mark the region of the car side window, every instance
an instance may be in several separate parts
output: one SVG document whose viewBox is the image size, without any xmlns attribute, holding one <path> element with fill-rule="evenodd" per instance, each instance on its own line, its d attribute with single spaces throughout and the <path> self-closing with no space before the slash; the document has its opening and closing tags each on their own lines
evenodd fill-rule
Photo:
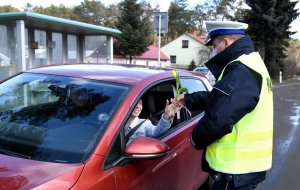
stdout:
<svg viewBox="0 0 300 190">
<path fill-rule="evenodd" d="M 142 97 L 144 106 L 143 110 L 141 114 L 141 118 L 149 118 L 153 125 L 157 125 L 157 124 L 160 119 L 162 115 L 162 114 L 157 115 L 154 117 L 150 117 L 159 112 L 164 112 L 164 111 L 166 104 L 166 100 L 169 100 L 170 105 L 171 103 L 171 98 L 174 99 L 175 95 L 175 90 L 176 82 L 177 81 L 174 80 L 166 82 L 153 87 L 147 91 L 146 91 Z M 181 110 L 177 112 L 173 119 L 173 121 L 171 127 L 168 131 L 169 131 L 175 128 L 182 122 L 186 120 L 187 118 L 186 114 L 184 109 L 181 109 Z M 160 135 L 161 136 L 168 132 L 166 132 Z"/>
<path fill-rule="evenodd" d="M 200 79 L 192 78 L 182 78 L 181 81 L 181 86 L 187 88 L 189 93 L 191 93 L 201 91 L 208 91 L 204 84 L 203 83 Z M 192 116 L 193 117 L 203 112 L 204 110 L 202 109 L 198 109 L 200 110 L 195 110 L 191 112 Z"/>
<path fill-rule="evenodd" d="M 192 78 L 182 78 L 181 81 L 181 86 L 187 88 L 189 93 L 191 93 L 201 91 L 207 91 L 207 89 L 203 83 L 200 79 Z"/>
<path fill-rule="evenodd" d="M 157 124 L 161 117 L 161 114 L 154 117 L 150 117 L 155 114 L 163 110 L 164 110 L 166 104 L 166 100 L 169 100 L 175 96 L 175 88 L 176 84 L 175 79 L 155 86 L 146 91 L 142 96 L 143 102 L 143 110 L 140 116 L 143 118 L 151 120 L 152 124 L 155 125 Z M 204 111 L 203 109 L 195 110 L 191 111 L 191 117 L 188 112 L 188 111 L 183 108 L 179 111 L 178 111 L 173 119 L 172 127 L 166 132 L 159 136 L 162 136 L 170 131 L 175 131 L 177 127 L 183 122 L 190 119 L 192 117 L 194 117 Z M 181 78 L 181 87 L 187 88 L 189 93 L 201 91 L 209 91 L 201 80 L 202 79 L 194 78 Z"/>
<path fill-rule="evenodd" d="M 109 153 L 105 159 L 104 168 L 104 170 L 108 169 L 112 167 L 113 167 L 113 163 L 117 161 L 120 157 L 122 157 L 123 152 L 122 147 L 125 147 L 125 142 L 122 142 L 122 135 L 123 134 L 119 133 L 114 141 L 112 146 L 109 152 Z"/>
<path fill-rule="evenodd" d="M 161 117 L 161 114 L 158 115 L 153 117 L 153 115 L 162 111 L 162 113 L 165 108 L 166 102 L 166 100 L 171 100 L 169 99 L 174 98 L 174 85 L 170 82 L 166 82 L 160 84 L 153 87 L 148 90 L 142 95 L 143 105 L 144 106 L 140 116 L 142 118 L 149 118 L 155 126 Z"/>
<path fill-rule="evenodd" d="M 150 88 L 141 95 L 140 97 L 143 103 L 143 107 L 141 112 L 139 116 L 142 119 L 149 119 L 153 125 L 157 125 L 157 124 L 160 119 L 162 114 L 159 114 L 153 117 L 152 116 L 161 111 L 165 109 L 166 102 L 167 98 L 169 100 L 175 96 L 175 89 L 176 83 L 175 79 L 169 81 L 163 82 Z M 125 131 L 126 125 L 123 125 L 124 129 L 120 130 L 120 131 L 112 146 L 108 155 L 105 162 L 104 169 L 107 169 L 113 166 L 111 164 L 117 160 L 122 156 L 122 152 L 125 147 L 127 142 L 126 143 L 124 139 L 125 135 Z M 175 116 L 172 123 L 171 128 L 157 137 L 158 139 L 165 135 L 167 135 L 174 132 L 182 126 L 180 124 L 190 119 L 185 109 L 181 109 Z M 190 93 L 198 91 L 207 91 L 206 87 L 203 84 L 200 79 L 188 78 L 182 78 L 181 83 L 182 87 L 187 87 Z M 204 111 L 202 110 L 197 110 L 194 112 L 192 112 L 192 117 L 193 117 Z M 131 109 L 129 115 L 134 111 Z M 137 105 L 139 101 L 137 99 L 136 103 Z"/>
<path fill-rule="evenodd" d="M 166 100 L 169 100 L 174 97 L 175 93 L 174 88 L 175 90 L 175 79 L 170 81 L 163 82 L 150 88 L 141 95 L 139 99 L 142 99 L 142 110 L 138 116 L 141 120 L 144 119 L 149 119 L 153 125 L 157 125 L 163 113 L 166 105 Z M 127 127 L 128 127 L 127 123 L 130 118 L 129 116 L 122 129 L 119 133 L 113 144 L 107 157 L 105 162 L 104 169 L 108 169 L 108 168 L 112 167 L 112 163 L 118 160 L 122 156 L 123 152 L 122 152 L 125 147 L 127 143 L 124 138 L 126 133 Z M 129 112 L 130 116 L 134 111 L 136 112 L 138 111 L 134 109 Z M 177 120 L 174 119 L 172 126 L 177 124 Z M 135 107 L 139 104 L 139 100 L 137 100 Z M 157 136 L 157 138 L 162 135 L 167 132 L 163 132 L 161 135 Z M 159 115 L 158 113 L 162 111 Z"/>
</svg>

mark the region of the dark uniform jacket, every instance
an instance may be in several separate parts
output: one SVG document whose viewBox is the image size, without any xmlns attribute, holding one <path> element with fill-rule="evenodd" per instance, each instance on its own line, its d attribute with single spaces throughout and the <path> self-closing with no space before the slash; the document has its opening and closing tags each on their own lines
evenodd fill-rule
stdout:
<svg viewBox="0 0 300 190">
<path fill-rule="evenodd" d="M 194 129 L 191 136 L 195 144 L 195 149 L 204 149 L 213 142 L 221 138 L 232 131 L 233 125 L 248 113 L 252 111 L 256 106 L 258 102 L 261 88 L 261 76 L 257 73 L 238 61 L 231 63 L 230 62 L 236 59 L 243 54 L 249 54 L 255 51 L 253 45 L 249 36 L 244 36 L 236 41 L 230 46 L 209 60 L 206 65 L 217 80 L 225 66 L 229 63 L 225 70 L 222 79 L 215 84 L 211 92 L 197 92 L 185 95 L 185 102 L 187 107 L 192 110 L 195 109 L 204 108 L 205 112 L 204 116 L 200 119 L 198 124 Z M 212 173 L 212 171 L 209 167 L 204 154 L 202 162 L 203 170 Z"/>
</svg>

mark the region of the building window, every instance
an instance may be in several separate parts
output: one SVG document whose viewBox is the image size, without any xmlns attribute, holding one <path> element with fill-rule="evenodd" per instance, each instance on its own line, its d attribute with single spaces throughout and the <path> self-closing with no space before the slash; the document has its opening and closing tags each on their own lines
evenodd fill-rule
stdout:
<svg viewBox="0 0 300 190">
<path fill-rule="evenodd" d="M 189 42 L 188 40 L 182 40 L 182 48 L 188 48 Z"/>
<path fill-rule="evenodd" d="M 52 48 L 53 53 L 52 54 L 52 59 L 53 63 L 58 64 L 62 64 L 63 62 L 63 37 L 61 33 L 57 33 L 53 32 L 52 35 L 52 40 L 54 43 L 53 47 Z"/>
<path fill-rule="evenodd" d="M 176 56 L 172 55 L 170 57 L 170 62 L 174 64 L 176 63 Z"/>
<path fill-rule="evenodd" d="M 68 56 L 68 61 L 66 62 L 71 63 L 77 63 L 77 55 L 78 57 L 77 50 L 77 37 L 76 35 L 72 35 L 68 34 L 67 37 L 67 46 L 68 54 L 67 58 Z"/>
<path fill-rule="evenodd" d="M 93 36 L 85 36 L 85 45 L 84 62 L 95 63 L 107 63 L 107 59 L 109 55 L 108 51 L 107 42 L 108 40 L 106 35 L 97 35 Z"/>
<path fill-rule="evenodd" d="M 21 70 L 21 64 L 15 66 L 18 66 L 15 68 L 11 67 L 13 63 L 17 63 L 16 38 L 16 27 L 13 25 L 5 26 L 7 25 L 0 25 L 0 81 L 18 72 L 18 70 Z M 2 100 L 2 96 L 1 98 L 0 102 Z"/>
<path fill-rule="evenodd" d="M 34 41 L 35 41 L 37 45 L 38 46 L 34 48 L 35 52 L 35 59 L 32 65 L 32 67 L 36 67 L 46 65 L 48 63 L 47 56 L 47 46 L 46 44 L 47 40 L 46 31 L 38 30 L 34 30 Z"/>
</svg>

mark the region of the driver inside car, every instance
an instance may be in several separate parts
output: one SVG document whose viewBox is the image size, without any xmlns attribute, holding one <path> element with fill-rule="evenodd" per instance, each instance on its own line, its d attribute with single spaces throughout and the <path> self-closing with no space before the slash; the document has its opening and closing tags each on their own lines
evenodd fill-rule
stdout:
<svg viewBox="0 0 300 190">
<path fill-rule="evenodd" d="M 127 136 L 132 129 L 133 131 L 135 127 L 139 127 L 138 128 L 129 138 L 127 145 L 138 136 L 145 136 L 149 137 L 156 138 L 165 132 L 170 128 L 172 123 L 172 119 L 176 113 L 178 111 L 182 108 L 180 107 L 176 107 L 172 102 L 170 105 L 168 100 L 166 100 L 166 104 L 164 112 L 161 117 L 157 125 L 153 125 L 151 121 L 148 119 L 140 119 L 139 116 L 141 114 L 143 107 L 142 99 L 141 98 L 132 113 L 125 126 L 125 135 Z"/>
</svg>

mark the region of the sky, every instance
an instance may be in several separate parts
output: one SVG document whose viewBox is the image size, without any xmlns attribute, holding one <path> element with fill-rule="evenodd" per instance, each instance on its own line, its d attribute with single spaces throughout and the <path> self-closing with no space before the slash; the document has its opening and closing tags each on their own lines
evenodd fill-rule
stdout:
<svg viewBox="0 0 300 190">
<path fill-rule="evenodd" d="M 294 21 L 293 21 L 291 29 L 291 31 L 299 31 L 292 37 L 299 39 L 300 39 L 300 16 Z M 300 9 L 300 2 L 299 0 L 296 6 L 297 9 Z"/>
<path fill-rule="evenodd" d="M 51 5 L 51 4 L 56 5 L 60 5 L 63 1 L 64 6 L 69 7 L 76 6 L 85 0 L 46 0 L 48 1 L 42 0 L 0 0 L 0 6 L 6 5 L 10 5 L 19 9 L 22 9 L 26 3 L 30 3 L 34 6 L 40 6 L 47 7 Z M 148 0 L 153 6 L 158 5 L 159 5 L 160 9 L 160 11 L 167 11 L 170 4 L 171 0 Z M 300 39 L 300 15 L 292 24 L 291 31 L 299 31 L 292 37 Z M 122 0 L 102 0 L 100 1 L 106 5 L 113 4 L 120 2 Z M 201 2 L 203 0 L 188 0 L 189 5 L 192 7 Z M 300 1 L 299 1 L 296 7 L 296 8 L 300 9 Z"/>
<path fill-rule="evenodd" d="M 63 0 L 65 1 L 59 0 L 46 0 L 48 1 L 40 0 L 24 0 L 26 1 L 18 0 L 0 0 L 0 6 L 5 5 L 11 5 L 14 7 L 21 9 L 24 7 L 24 4 L 29 3 L 33 5 L 33 6 L 37 5 L 38 6 L 42 6 L 47 7 L 51 5 L 51 4 L 56 5 L 60 5 L 63 1 L 64 6 L 69 7 L 76 6 L 85 0 Z M 150 5 L 155 5 L 159 4 L 161 9 L 161 11 L 167 11 L 168 8 L 170 4 L 171 0 L 150 0 L 148 1 L 152 4 Z M 122 0 L 102 0 L 100 1 L 106 5 L 113 4 L 120 2 Z M 200 0 L 188 0 L 188 1 L 191 6 L 196 4 L 202 1 Z"/>
</svg>

